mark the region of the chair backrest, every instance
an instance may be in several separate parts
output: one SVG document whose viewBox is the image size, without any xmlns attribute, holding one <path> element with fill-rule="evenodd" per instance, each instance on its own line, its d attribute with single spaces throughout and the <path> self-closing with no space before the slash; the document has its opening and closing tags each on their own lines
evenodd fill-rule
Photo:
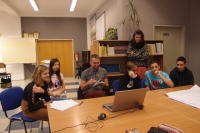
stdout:
<svg viewBox="0 0 200 133">
<path fill-rule="evenodd" d="M 1 101 L 3 111 L 6 111 L 15 109 L 21 106 L 21 103 L 23 95 L 23 89 L 20 87 L 11 87 L 13 88 L 9 88 L 5 90 L 0 93 Z"/>
<path fill-rule="evenodd" d="M 117 91 L 118 91 L 119 85 L 119 81 L 121 80 L 115 80 L 112 84 L 113 89 L 114 93 Z"/>
<path fill-rule="evenodd" d="M 0 73 L 2 73 L 6 72 L 6 65 L 4 63 L 0 62 Z"/>
<path fill-rule="evenodd" d="M 82 91 L 80 87 L 79 87 L 77 92 L 78 100 L 83 99 L 84 99 L 83 94 L 83 89 Z"/>
<path fill-rule="evenodd" d="M 141 80 L 141 88 L 146 88 L 145 81 L 145 79 Z"/>
</svg>

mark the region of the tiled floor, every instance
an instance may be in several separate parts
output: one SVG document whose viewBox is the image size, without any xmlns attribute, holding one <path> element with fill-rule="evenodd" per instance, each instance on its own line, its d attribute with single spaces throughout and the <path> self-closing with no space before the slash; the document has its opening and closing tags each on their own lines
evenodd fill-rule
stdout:
<svg viewBox="0 0 200 133">
<path fill-rule="evenodd" d="M 65 77 L 65 81 L 67 96 L 67 98 L 76 100 L 77 98 L 77 90 L 79 86 L 80 82 L 80 79 L 76 79 L 73 77 Z M 32 133 L 48 133 L 49 131 L 48 123 L 47 122 L 43 122 L 43 130 L 40 129 L 41 125 L 41 123 L 40 121 L 36 121 L 36 122 L 32 124 Z M 0 105 L 0 133 L 5 133 L 9 132 L 7 131 L 9 123 L 9 122 L 8 118 L 7 120 L 2 109 Z M 24 131 L 23 125 L 21 123 L 17 122 L 13 122 L 12 124 L 11 133 L 23 133 Z M 12 82 L 12 86 L 19 86 L 23 88 L 32 80 L 29 79 L 25 79 L 27 80 L 13 81 Z M 13 111 L 9 112 L 8 111 L 8 115 L 10 115 L 17 112 L 21 110 L 20 108 L 17 109 Z M 30 129 L 29 123 L 27 123 L 27 130 L 28 132 L 30 131 L 29 127 Z M 1 92 L 5 89 L 0 88 L 0 92 Z"/>
</svg>

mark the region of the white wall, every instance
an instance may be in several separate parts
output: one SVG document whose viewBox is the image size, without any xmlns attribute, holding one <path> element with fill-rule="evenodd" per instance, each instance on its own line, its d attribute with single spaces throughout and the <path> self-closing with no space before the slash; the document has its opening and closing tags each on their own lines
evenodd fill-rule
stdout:
<svg viewBox="0 0 200 133">
<path fill-rule="evenodd" d="M 13 16 L 9 14 L 6 12 L 0 12 L 0 30 L 1 38 L 21 38 L 21 18 L 18 16 Z M 8 64 L 10 65 L 6 65 L 6 67 L 7 71 L 12 73 L 12 80 L 18 80 L 25 79 L 24 70 L 24 65 L 22 64 Z M 0 63 L 2 60 L 1 47 L 0 50 Z"/>
<path fill-rule="evenodd" d="M 192 70 L 194 75 L 195 81 L 199 86 L 200 84 L 200 76 L 199 78 L 200 72 L 199 70 L 200 66 L 199 55 L 200 47 L 199 42 L 200 44 L 200 36 L 199 38 L 200 30 L 200 16 L 199 18 L 200 7 L 199 9 L 200 1 L 198 0 L 134 0 L 134 2 L 139 8 L 139 14 L 142 21 L 142 25 L 141 28 L 143 31 L 145 35 L 145 39 L 148 40 L 152 40 L 153 38 L 153 26 L 154 24 L 161 25 L 171 25 L 184 26 L 185 28 L 184 43 L 185 49 L 184 53 L 187 60 L 187 65 L 190 70 Z M 124 10 L 124 8 L 128 0 L 107 0 L 96 12 L 98 15 L 100 11 L 106 11 L 106 18 L 108 17 L 108 20 L 106 19 L 106 27 L 110 24 L 115 25 L 119 22 L 120 22 L 121 14 L 116 11 L 118 13 L 114 13 L 111 9 L 115 9 L 114 10 L 119 8 L 118 3 L 117 6 L 114 2 L 120 3 L 120 1 L 121 1 L 123 9 L 121 10 Z M 130 30 L 122 26 L 122 30 L 119 35 L 119 38 L 124 40 L 129 39 L 130 39 Z M 124 17 L 123 11 L 123 15 L 122 17 Z M 113 20 L 113 22 L 109 21 Z M 87 44 L 90 45 L 90 43 Z M 174 63 L 174 61 L 171 62 Z M 173 65 L 176 66 L 176 64 Z"/>
<path fill-rule="evenodd" d="M 190 26 L 190 1 L 175 0 L 160 1 L 162 0 L 134 0 L 135 5 L 137 6 L 139 11 L 139 15 L 142 21 L 142 25 L 141 28 L 143 31 L 145 35 L 145 39 L 148 40 L 152 40 L 153 38 L 153 26 L 154 24 L 167 25 L 174 25 L 185 26 L 185 33 L 186 33 L 185 37 L 189 36 Z M 110 26 L 116 27 L 118 30 L 118 36 L 119 40 L 130 40 L 131 38 L 130 34 L 131 30 L 125 26 L 124 27 L 121 23 L 124 18 L 126 12 L 125 11 L 125 7 L 128 1 L 129 0 L 106 0 L 101 7 L 96 10 L 96 11 L 93 15 L 96 13 L 97 18 L 104 10 L 106 13 L 106 29 Z M 90 44 L 90 29 L 89 24 L 90 18 L 93 16 L 89 16 L 87 19 L 88 24 L 87 22 L 88 38 L 88 49 Z M 189 46 L 187 45 L 185 47 L 186 51 L 185 51 L 187 58 L 189 55 L 189 51 L 188 53 Z M 190 44 L 189 43 L 189 38 L 185 38 L 185 44 Z"/>
<path fill-rule="evenodd" d="M 120 26 L 121 27 L 119 23 L 121 22 L 122 12 L 122 0 L 106 0 L 102 5 L 100 8 L 98 8 L 96 12 L 90 16 L 88 16 L 87 21 L 87 33 L 88 49 L 90 49 L 91 42 L 90 39 L 90 20 L 92 16 L 96 14 L 96 20 L 105 10 L 105 17 L 106 27 L 105 31 L 107 31 L 108 27 L 113 27 L 118 29 L 118 38 L 121 39 L 122 39 L 121 36 L 121 30 Z"/>
<path fill-rule="evenodd" d="M 134 0 L 135 5 L 138 6 L 139 13 L 142 23 L 141 29 L 142 29 L 145 35 L 145 39 L 148 40 L 154 39 L 153 38 L 153 26 L 154 24 L 167 25 L 181 25 L 186 27 L 186 36 L 189 36 L 190 24 L 190 1 L 186 0 L 187 1 L 179 0 L 168 0 L 164 1 L 158 0 Z M 123 0 L 123 6 L 124 8 L 128 1 L 129 0 Z M 123 39 L 127 38 L 125 37 L 127 36 L 123 36 Z"/>
</svg>

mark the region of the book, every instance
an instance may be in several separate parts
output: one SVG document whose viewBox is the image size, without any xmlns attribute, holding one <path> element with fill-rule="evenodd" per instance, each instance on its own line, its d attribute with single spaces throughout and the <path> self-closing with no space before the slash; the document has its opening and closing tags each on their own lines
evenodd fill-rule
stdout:
<svg viewBox="0 0 200 133">
<path fill-rule="evenodd" d="M 156 53 L 159 54 L 163 54 L 163 44 L 161 43 L 157 43 L 155 44 L 156 46 Z"/>
<path fill-rule="evenodd" d="M 92 86 L 95 87 L 95 86 L 105 83 L 103 81 L 97 80 L 95 84 Z"/>
</svg>

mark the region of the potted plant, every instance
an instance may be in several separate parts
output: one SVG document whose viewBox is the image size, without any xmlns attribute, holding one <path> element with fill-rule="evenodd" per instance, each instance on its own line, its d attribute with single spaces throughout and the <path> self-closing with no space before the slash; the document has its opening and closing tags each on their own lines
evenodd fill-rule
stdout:
<svg viewBox="0 0 200 133">
<path fill-rule="evenodd" d="M 126 15 L 126 16 L 122 22 L 120 23 L 130 27 L 132 31 L 133 32 L 137 30 L 138 29 L 140 29 L 141 24 L 141 20 L 139 16 L 138 8 L 139 7 L 135 5 L 133 0 L 128 0 L 128 2 L 125 7 Z"/>
<path fill-rule="evenodd" d="M 112 27 L 109 27 L 105 34 L 104 39 L 105 40 L 117 40 L 117 34 L 118 36 L 117 32 L 117 29 Z"/>
</svg>

